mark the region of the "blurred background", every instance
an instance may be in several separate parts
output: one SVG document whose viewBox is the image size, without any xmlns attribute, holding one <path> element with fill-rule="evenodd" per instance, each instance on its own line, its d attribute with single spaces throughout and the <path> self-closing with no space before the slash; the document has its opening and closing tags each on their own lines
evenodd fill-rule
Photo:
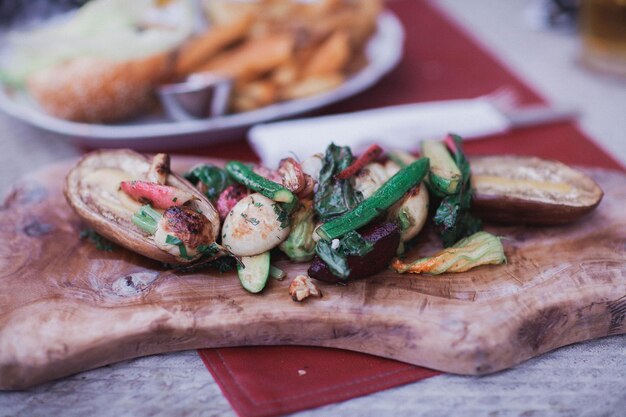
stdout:
<svg viewBox="0 0 626 417">
<path fill-rule="evenodd" d="M 622 0 L 511 0 L 504 2 L 496 0 L 434 0 L 429 2 L 449 16 L 472 38 L 476 40 L 518 77 L 539 92 L 548 102 L 571 107 L 580 111 L 579 126 L 619 161 L 626 162 L 626 119 L 622 116 L 626 103 L 626 3 Z M 3 153 L 7 155 L 28 148 L 32 158 L 42 164 L 65 156 L 76 155 L 82 150 L 67 142 L 67 137 L 33 128 L 2 113 L 0 121 L 11 138 L 2 140 Z M 18 28 L 35 28 L 52 15 L 72 10 L 84 4 L 85 0 L 0 0 L 0 24 L 4 34 Z M 435 62 L 417 62 L 424 83 L 446 74 Z M 7 173 L 0 178 L 4 187 L 16 179 L 21 170 L 9 157 L 1 169 Z M 432 37 L 408 40 L 430 48 L 446 48 L 433 32 Z M 359 109 L 351 100 L 351 105 L 329 107 L 327 112 Z M 405 25 L 411 25 L 411 16 L 404 16 Z M 256 99 L 263 90 L 257 88 L 254 92 Z M 393 85 L 392 80 L 386 79 L 384 85 Z M 250 104 L 242 101 L 243 111 Z M 406 67 L 407 56 L 399 68 Z M 397 1 L 387 0 L 389 6 Z"/>
</svg>

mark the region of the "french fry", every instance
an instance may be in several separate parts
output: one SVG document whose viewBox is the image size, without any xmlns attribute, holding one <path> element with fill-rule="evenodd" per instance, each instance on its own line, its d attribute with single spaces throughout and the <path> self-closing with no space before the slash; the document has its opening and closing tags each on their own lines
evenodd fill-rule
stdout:
<svg viewBox="0 0 626 417">
<path fill-rule="evenodd" d="M 197 37 L 189 41 L 179 50 L 175 66 L 175 77 L 182 78 L 194 72 L 199 67 L 226 47 L 243 38 L 249 30 L 253 20 L 251 15 L 246 14 L 229 24 L 216 27 Z"/>
<path fill-rule="evenodd" d="M 228 50 L 223 50 L 196 68 L 197 72 L 209 71 L 231 78 L 236 82 L 231 99 L 231 110 L 238 112 L 252 110 L 282 100 L 302 98 L 333 89 L 345 81 L 346 77 L 362 68 L 367 62 L 364 52 L 364 45 L 376 28 L 376 20 L 382 8 L 383 0 L 320 0 L 313 2 L 301 2 L 290 0 L 261 0 L 254 2 L 238 2 L 203 0 L 213 22 L 222 25 L 233 21 L 238 14 L 253 14 L 253 23 L 248 27 L 244 42 Z"/>
<path fill-rule="evenodd" d="M 319 94 L 337 87 L 344 81 L 345 77 L 340 73 L 334 73 L 321 76 L 309 77 L 301 80 L 294 84 L 285 87 L 282 91 L 280 97 L 285 100 L 301 98 Z"/>
<path fill-rule="evenodd" d="M 295 83 L 300 76 L 301 70 L 299 61 L 294 57 L 288 61 L 278 67 L 272 72 L 270 76 L 272 81 L 279 86 L 284 86 Z"/>
<path fill-rule="evenodd" d="M 346 32 L 336 32 L 320 45 L 306 65 L 303 72 L 305 76 L 309 76 L 313 77 L 320 76 L 336 72 L 341 72 L 350 59 L 351 54 L 349 37 Z"/>
<path fill-rule="evenodd" d="M 232 111 L 239 112 L 248 111 L 271 104 L 277 101 L 278 97 L 278 86 L 270 80 L 261 80 L 254 82 L 236 85 L 231 103 Z"/>
<path fill-rule="evenodd" d="M 223 53 L 199 68 L 197 72 L 212 72 L 238 80 L 253 80 L 274 69 L 283 63 L 289 60 L 293 51 L 294 43 L 293 37 L 288 34 L 277 34 L 262 38 L 250 40 L 235 49 Z"/>
</svg>

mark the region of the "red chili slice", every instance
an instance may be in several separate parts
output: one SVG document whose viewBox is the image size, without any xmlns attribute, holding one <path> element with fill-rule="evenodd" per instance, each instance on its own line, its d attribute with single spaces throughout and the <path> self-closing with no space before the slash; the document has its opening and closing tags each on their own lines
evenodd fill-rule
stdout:
<svg viewBox="0 0 626 417">
<path fill-rule="evenodd" d="M 373 144 L 355 160 L 352 163 L 352 164 L 336 175 L 336 179 L 348 179 L 356 174 L 364 167 L 368 164 L 376 160 L 382 153 L 383 149 L 377 144 Z"/>
<path fill-rule="evenodd" d="M 151 204 L 153 208 L 166 209 L 172 206 L 180 206 L 195 197 L 189 192 L 172 186 L 164 185 L 146 181 L 135 180 L 130 182 L 126 181 L 121 181 L 121 189 L 132 198 L 140 202 Z"/>
</svg>

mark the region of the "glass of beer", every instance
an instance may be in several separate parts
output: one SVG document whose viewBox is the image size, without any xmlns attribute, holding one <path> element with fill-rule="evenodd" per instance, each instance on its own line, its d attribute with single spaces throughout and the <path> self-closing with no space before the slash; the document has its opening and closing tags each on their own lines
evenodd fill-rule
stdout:
<svg viewBox="0 0 626 417">
<path fill-rule="evenodd" d="M 626 75 L 626 0 L 581 0 L 580 23 L 583 50 L 582 57 L 584 63 L 594 69 L 615 74 Z"/>
</svg>

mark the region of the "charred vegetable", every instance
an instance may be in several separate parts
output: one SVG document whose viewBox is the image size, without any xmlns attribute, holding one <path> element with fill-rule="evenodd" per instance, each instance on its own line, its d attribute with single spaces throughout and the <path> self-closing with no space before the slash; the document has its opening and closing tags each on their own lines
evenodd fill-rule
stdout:
<svg viewBox="0 0 626 417">
<path fill-rule="evenodd" d="M 470 214 L 470 209 L 472 198 L 470 177 L 471 178 L 470 166 L 464 155 L 462 147 L 462 139 L 456 135 L 449 135 L 446 139 L 446 143 L 453 155 L 454 162 L 461 173 L 461 180 L 457 192 L 451 195 L 444 197 L 437 209 L 434 219 L 434 223 L 439 227 L 442 240 L 445 247 L 451 246 L 459 240 L 476 232 L 482 229 L 482 225 L 481 221 Z"/>
<path fill-rule="evenodd" d="M 361 229 L 353 235 L 348 235 L 338 242 L 335 249 L 332 242 L 318 241 L 317 254 L 308 270 L 308 275 L 313 278 L 330 283 L 345 282 L 349 280 L 363 278 L 376 273 L 386 268 L 391 260 L 395 255 L 400 239 L 400 230 L 395 222 L 386 222 L 379 224 L 373 224 Z"/>
<path fill-rule="evenodd" d="M 162 166 L 162 162 L 168 160 L 160 157 L 158 163 L 154 164 L 144 156 L 129 150 L 115 150 L 113 151 L 98 151 L 85 155 L 67 175 L 65 193 L 68 203 L 85 222 L 102 236 L 119 245 L 150 258 L 172 265 L 188 264 L 200 258 L 205 253 L 199 249 L 207 249 L 214 242 L 219 233 L 220 223 L 217 213 L 207 198 L 195 189 L 191 184 L 174 174 L 163 175 L 156 173 L 154 166 L 161 166 L 161 171 L 167 173 L 170 168 Z M 178 243 L 165 243 L 166 236 L 158 242 L 156 235 L 160 227 L 170 226 L 161 223 L 164 214 L 152 207 L 145 208 L 141 201 L 145 199 L 164 207 L 165 213 L 173 206 L 180 214 L 169 212 L 166 217 L 175 218 L 176 228 L 167 233 L 180 241 L 187 240 L 196 251 L 182 252 Z M 201 232 L 201 241 L 196 242 L 195 229 L 196 225 Z M 190 216 L 196 218 L 194 224 L 186 222 Z M 121 185 L 123 181 L 127 184 L 128 195 Z M 149 177 L 158 182 L 149 182 Z M 166 186 L 164 194 L 159 193 Z M 184 229 L 190 232 L 185 234 Z"/>
<path fill-rule="evenodd" d="M 244 198 L 235 205 L 224 221 L 222 232 L 222 244 L 235 255 L 244 256 L 258 255 L 279 245 L 288 237 L 290 230 L 288 213 L 283 210 L 278 203 L 256 192 Z"/>
<path fill-rule="evenodd" d="M 387 218 L 388 220 L 397 222 L 401 230 L 401 242 L 407 242 L 418 234 L 422 229 L 427 220 L 429 208 L 429 194 L 423 182 L 414 187 L 395 205 L 389 210 Z"/>
<path fill-rule="evenodd" d="M 299 262 L 305 262 L 311 260 L 315 253 L 315 247 L 316 243 L 313 239 L 313 235 L 315 226 L 315 222 L 314 218 L 315 214 L 310 201 L 305 201 L 296 212 L 291 215 L 291 231 L 287 239 L 280 244 L 280 248 L 292 261 Z"/>
<path fill-rule="evenodd" d="M 422 141 L 421 148 L 422 155 L 430 160 L 430 169 L 427 182 L 430 190 L 436 195 L 441 197 L 454 194 L 458 192 L 461 185 L 462 176 L 458 166 L 450 155 L 444 144 L 438 141 Z"/>
<path fill-rule="evenodd" d="M 596 208 L 604 195 L 602 191 L 595 181 L 583 173 L 559 162 L 530 157 L 500 156 L 472 158 L 473 210 L 486 220 L 518 224 L 551 225 L 567 223 L 578 219 Z"/>
<path fill-rule="evenodd" d="M 428 159 L 423 158 L 404 168 L 386 182 L 367 199 L 349 212 L 320 226 L 317 230 L 319 236 L 328 241 L 340 237 L 349 232 L 365 225 L 377 217 L 391 206 L 397 201 L 408 191 L 422 180 L 428 171 L 429 165 Z"/>
<path fill-rule="evenodd" d="M 353 183 L 354 189 L 361 193 L 361 194 L 364 199 L 368 198 L 389 179 L 393 175 L 390 175 L 385 167 L 379 163 L 372 163 L 360 170 L 360 172 L 352 179 Z"/>
<path fill-rule="evenodd" d="M 471 236 L 463 239 L 454 245 L 445 249 L 431 257 L 422 258 L 408 264 L 403 262 L 396 258 L 392 261 L 391 266 L 396 272 L 402 273 L 429 274 L 436 275 L 449 272 L 464 272 L 482 265 L 506 263 L 506 259 L 500 239 L 486 232 L 479 232 Z"/>
</svg>

